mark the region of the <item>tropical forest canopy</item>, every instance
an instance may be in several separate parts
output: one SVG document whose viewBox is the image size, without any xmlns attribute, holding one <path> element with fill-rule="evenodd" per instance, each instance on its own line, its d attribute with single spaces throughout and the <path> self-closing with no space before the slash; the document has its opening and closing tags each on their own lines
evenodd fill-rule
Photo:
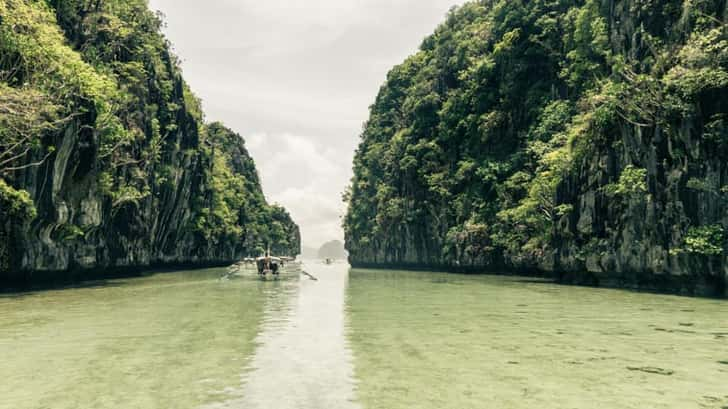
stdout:
<svg viewBox="0 0 728 409">
<path fill-rule="evenodd" d="M 266 204 L 255 167 L 241 137 L 218 123 L 206 124 L 200 102 L 182 78 L 179 64 L 161 30 L 163 20 L 149 9 L 146 0 L 0 0 L 0 235 L 13 239 L 0 244 L 0 270 L 68 269 L 98 265 L 142 265 L 151 263 L 220 261 L 246 254 L 260 254 L 269 244 L 282 253 L 298 253 L 298 229 L 283 208 Z M 80 249 L 99 247 L 97 251 L 79 258 Z M 55 265 L 42 258 L 43 253 L 53 258 Z"/>
<path fill-rule="evenodd" d="M 349 251 L 355 264 L 408 264 L 551 270 L 673 272 L 717 268 L 725 259 L 728 139 L 728 36 L 726 2 L 722 0 L 603 0 L 475 0 L 451 11 L 442 25 L 423 42 L 419 51 L 391 70 L 371 109 L 354 162 L 355 175 L 346 197 L 350 207 L 344 223 Z"/>
</svg>

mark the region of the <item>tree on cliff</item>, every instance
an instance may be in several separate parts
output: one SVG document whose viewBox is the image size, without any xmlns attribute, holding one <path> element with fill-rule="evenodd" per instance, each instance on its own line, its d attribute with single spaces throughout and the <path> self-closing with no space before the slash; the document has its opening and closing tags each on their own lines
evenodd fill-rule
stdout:
<svg viewBox="0 0 728 409">
<path fill-rule="evenodd" d="M 268 245 L 279 246 L 281 253 L 295 254 L 299 251 L 298 228 L 284 209 L 269 205 L 264 198 L 255 166 L 240 136 L 220 124 L 206 124 L 199 99 L 193 94 L 182 77 L 178 62 L 161 30 L 161 17 L 149 10 L 147 0 L 0 0 L 0 236 L 9 238 L 0 242 L 0 281 L 9 273 L 22 274 L 28 270 L 63 270 L 77 267 L 146 265 L 151 263 L 198 262 L 218 262 L 249 255 Z"/>
<path fill-rule="evenodd" d="M 728 29 L 725 2 L 716 0 L 636 2 L 627 0 L 614 2 L 563 0 L 505 1 L 472 1 L 452 11 L 443 24 L 422 42 L 421 50 L 391 70 L 371 109 L 354 162 L 354 176 L 348 197 L 349 209 L 344 221 L 347 243 L 353 261 L 524 268 L 556 264 L 573 269 L 649 269 L 655 273 L 685 265 L 689 259 L 670 254 L 670 249 L 680 247 L 723 219 L 728 150 Z M 710 186 L 702 193 L 711 208 L 703 210 L 685 198 L 692 177 Z M 655 255 L 651 265 L 632 259 L 626 247 L 636 244 Z M 712 247 L 725 248 L 725 237 L 710 233 Z M 634 230 L 642 235 L 623 245 Z"/>
</svg>

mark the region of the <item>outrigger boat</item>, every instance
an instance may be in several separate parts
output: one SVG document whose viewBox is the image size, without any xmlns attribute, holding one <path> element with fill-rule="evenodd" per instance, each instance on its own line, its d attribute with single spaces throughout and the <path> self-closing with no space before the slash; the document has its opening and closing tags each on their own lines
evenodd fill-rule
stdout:
<svg viewBox="0 0 728 409">
<path fill-rule="evenodd" d="M 273 257 L 268 254 L 268 255 L 256 258 L 256 264 L 259 276 L 266 276 L 269 274 L 276 276 L 280 275 L 280 270 L 283 266 L 283 260 L 278 257 Z"/>
<path fill-rule="evenodd" d="M 302 269 L 302 263 L 293 257 L 283 256 L 278 257 L 270 255 L 270 250 L 268 250 L 265 255 L 255 258 L 246 258 L 228 268 L 228 272 L 226 276 L 230 277 L 249 269 L 254 269 L 261 278 L 264 278 L 270 274 L 277 279 L 282 272 L 286 272 L 305 275 L 313 280 L 319 280 Z"/>
</svg>

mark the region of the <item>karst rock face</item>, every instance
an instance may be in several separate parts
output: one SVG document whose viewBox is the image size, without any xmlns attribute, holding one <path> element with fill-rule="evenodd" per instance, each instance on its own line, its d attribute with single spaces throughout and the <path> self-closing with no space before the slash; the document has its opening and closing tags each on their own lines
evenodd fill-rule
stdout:
<svg viewBox="0 0 728 409">
<path fill-rule="evenodd" d="M 473 1 L 453 11 L 415 55 L 391 71 L 372 108 L 357 154 L 345 226 L 350 260 L 354 265 L 444 268 L 456 270 L 527 273 L 555 276 L 565 282 L 653 289 L 692 294 L 726 295 L 728 214 L 728 7 L 725 1 L 563 1 Z"/>
<path fill-rule="evenodd" d="M 33 142 L 28 154 L 10 164 L 17 168 L 0 174 L 0 283 L 31 283 L 44 280 L 91 277 L 105 271 L 118 272 L 156 266 L 201 265 L 223 264 L 260 253 L 269 246 L 281 254 L 297 255 L 300 250 L 299 229 L 284 209 L 269 205 L 263 196 L 257 171 L 241 137 L 222 125 L 205 123 L 197 100 L 184 82 L 176 61 L 160 31 L 160 19 L 148 10 L 147 1 L 57 2 L 1 0 L 0 7 L 2 41 L 0 56 L 12 56 L 23 62 L 15 75 L 0 76 L 0 101 L 10 104 L 32 97 L 55 108 L 53 113 L 28 113 L 39 125 L 26 130 Z M 5 111 L 0 115 L 0 128 L 17 123 L 20 113 Z M 50 60 L 33 64 L 33 58 Z M 4 138 L 14 137 L 12 133 L 1 133 Z"/>
</svg>

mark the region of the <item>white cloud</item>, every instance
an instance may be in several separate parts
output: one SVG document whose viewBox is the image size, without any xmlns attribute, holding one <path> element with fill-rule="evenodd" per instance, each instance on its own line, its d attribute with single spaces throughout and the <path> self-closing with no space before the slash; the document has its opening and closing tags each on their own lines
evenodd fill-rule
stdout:
<svg viewBox="0 0 728 409">
<path fill-rule="evenodd" d="M 305 242 L 317 245 L 332 239 L 341 239 L 343 234 L 341 230 L 341 218 L 346 208 L 339 198 L 350 177 L 351 154 L 345 156 L 331 148 L 315 144 L 316 138 L 289 134 L 268 134 L 256 133 L 247 138 L 247 146 L 256 161 L 266 195 L 271 202 L 276 202 L 285 206 L 302 229 L 302 235 Z"/>
<path fill-rule="evenodd" d="M 202 98 L 207 117 L 211 120 L 219 120 L 244 136 L 258 166 L 267 197 L 287 207 L 301 228 L 305 245 L 314 247 L 333 239 L 343 239 L 339 216 L 344 211 L 340 196 L 350 179 L 352 158 L 363 123 L 388 70 L 416 50 L 425 36 L 431 33 L 450 7 L 463 0 L 198 0 L 150 0 L 151 7 L 163 11 L 167 17 L 167 34 L 182 59 L 185 76 L 194 91 Z"/>
</svg>

